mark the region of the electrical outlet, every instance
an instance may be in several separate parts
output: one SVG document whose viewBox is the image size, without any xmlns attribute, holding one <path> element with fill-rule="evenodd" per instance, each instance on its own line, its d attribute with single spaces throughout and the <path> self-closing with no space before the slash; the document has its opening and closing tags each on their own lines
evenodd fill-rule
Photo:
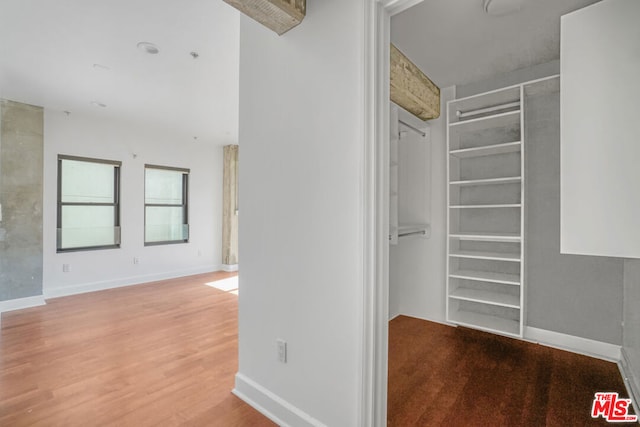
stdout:
<svg viewBox="0 0 640 427">
<path fill-rule="evenodd" d="M 277 345 L 277 349 L 278 361 L 282 363 L 287 363 L 287 342 L 281 339 L 277 339 L 276 341 Z"/>
<path fill-rule="evenodd" d="M 63 264 L 62 267 L 62 271 L 66 273 L 70 272 L 70 264 Z"/>
<path fill-rule="evenodd" d="M 134 257 L 133 260 L 133 264 L 137 265 L 138 263 L 139 265 L 139 259 L 138 257 Z"/>
</svg>

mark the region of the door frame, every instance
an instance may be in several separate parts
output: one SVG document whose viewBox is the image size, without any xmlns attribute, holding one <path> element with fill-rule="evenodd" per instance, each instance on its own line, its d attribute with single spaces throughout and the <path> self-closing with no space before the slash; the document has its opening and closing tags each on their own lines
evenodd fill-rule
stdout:
<svg viewBox="0 0 640 427">
<path fill-rule="evenodd" d="M 387 412 L 388 316 L 389 286 L 389 249 L 388 245 L 389 227 L 389 97 L 390 35 L 391 17 L 423 1 L 419 0 L 364 0 L 365 18 L 364 22 L 363 95 L 363 112 L 364 136 L 362 176 L 362 257 L 363 298 L 362 302 L 361 377 L 360 415 L 359 426 L 386 427 Z"/>
</svg>

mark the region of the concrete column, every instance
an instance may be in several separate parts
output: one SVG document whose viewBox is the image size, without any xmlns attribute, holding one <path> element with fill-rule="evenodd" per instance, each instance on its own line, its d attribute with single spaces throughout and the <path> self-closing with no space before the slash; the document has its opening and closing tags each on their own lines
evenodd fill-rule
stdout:
<svg viewBox="0 0 640 427">
<path fill-rule="evenodd" d="M 237 269 L 238 259 L 238 164 L 238 145 L 229 145 L 224 147 L 223 184 L 223 203 L 222 258 L 224 269 L 231 271 Z"/>
<path fill-rule="evenodd" d="M 43 242 L 42 238 L 43 218 L 42 212 L 43 204 L 43 108 L 5 100 L 0 100 L 0 203 L 1 207 L 0 230 L 0 301 L 43 295 Z"/>
</svg>

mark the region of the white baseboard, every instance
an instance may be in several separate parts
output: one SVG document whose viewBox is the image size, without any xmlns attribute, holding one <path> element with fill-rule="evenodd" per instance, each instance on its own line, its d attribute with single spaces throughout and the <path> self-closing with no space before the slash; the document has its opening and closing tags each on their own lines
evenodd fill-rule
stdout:
<svg viewBox="0 0 640 427">
<path fill-rule="evenodd" d="M 450 323 L 443 319 L 436 318 L 432 318 L 427 316 L 422 316 L 410 314 L 402 313 L 400 313 L 394 317 L 401 316 L 409 317 L 417 319 L 431 322 L 441 324 L 447 326 L 456 327 L 459 326 L 453 323 Z"/>
<path fill-rule="evenodd" d="M 569 335 L 561 333 L 527 326 L 524 332 L 524 340 L 531 341 L 543 345 L 601 359 L 618 363 L 621 356 L 621 346 Z"/>
<path fill-rule="evenodd" d="M 629 359 L 627 355 L 624 346 L 621 350 L 621 357 L 618 366 L 628 392 L 629 396 L 632 400 L 636 414 L 640 414 L 640 379 L 635 376 L 632 368 L 629 363 Z"/>
<path fill-rule="evenodd" d="M 97 282 L 87 283 L 69 286 L 59 287 L 50 287 L 45 285 L 44 295 L 47 299 L 67 296 L 91 292 L 129 286 L 170 279 L 192 275 L 220 271 L 221 266 L 208 266 L 160 273 L 156 274 L 142 275 Z"/>
<path fill-rule="evenodd" d="M 234 272 L 238 271 L 238 264 L 222 264 L 222 270 L 226 272 Z"/>
<path fill-rule="evenodd" d="M 240 373 L 237 373 L 235 377 L 235 387 L 232 392 L 238 397 L 280 426 L 285 427 L 293 426 L 298 427 L 326 427 L 326 426 L 306 413 Z"/>
<path fill-rule="evenodd" d="M 35 296 L 15 299 L 3 301 L 0 301 L 0 313 L 5 312 L 22 309 L 39 306 L 45 305 L 46 303 L 45 298 L 42 294 L 38 296 Z"/>
</svg>

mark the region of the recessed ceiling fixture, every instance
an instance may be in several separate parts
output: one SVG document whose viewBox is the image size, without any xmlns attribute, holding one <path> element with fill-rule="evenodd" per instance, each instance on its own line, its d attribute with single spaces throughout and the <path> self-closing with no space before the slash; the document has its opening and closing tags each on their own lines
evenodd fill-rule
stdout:
<svg viewBox="0 0 640 427">
<path fill-rule="evenodd" d="M 92 100 L 91 105 L 98 107 L 104 108 L 108 106 L 107 105 L 103 103 L 97 101 L 93 101 Z"/>
<path fill-rule="evenodd" d="M 511 14 L 516 12 L 522 9 L 526 0 L 483 0 L 483 8 L 485 13 L 496 16 L 501 16 Z"/>
<path fill-rule="evenodd" d="M 148 42 L 140 42 L 137 44 L 137 48 L 149 54 L 150 54 L 154 55 L 159 53 L 159 49 L 155 44 Z"/>
</svg>

